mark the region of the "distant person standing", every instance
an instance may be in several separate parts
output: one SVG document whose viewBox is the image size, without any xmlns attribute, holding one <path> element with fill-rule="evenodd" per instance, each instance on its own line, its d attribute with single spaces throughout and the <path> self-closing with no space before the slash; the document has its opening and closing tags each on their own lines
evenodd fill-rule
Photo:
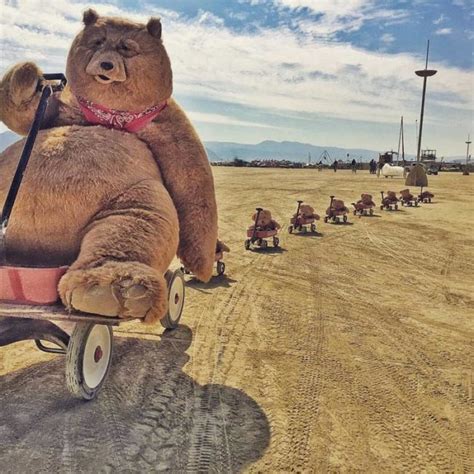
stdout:
<svg viewBox="0 0 474 474">
<path fill-rule="evenodd" d="M 353 159 L 351 163 L 351 165 L 352 173 L 356 173 L 357 169 L 357 163 L 355 159 Z"/>
<path fill-rule="evenodd" d="M 337 172 L 338 166 L 338 162 L 336 159 L 333 163 L 332 167 L 333 167 L 334 172 Z"/>
<path fill-rule="evenodd" d="M 376 162 L 373 158 L 370 162 L 369 166 L 370 170 L 370 174 L 376 174 L 377 163 Z"/>
</svg>

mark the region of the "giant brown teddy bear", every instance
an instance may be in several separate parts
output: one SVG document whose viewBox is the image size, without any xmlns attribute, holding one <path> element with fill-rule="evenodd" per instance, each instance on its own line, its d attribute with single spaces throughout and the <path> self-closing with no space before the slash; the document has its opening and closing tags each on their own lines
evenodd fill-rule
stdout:
<svg viewBox="0 0 474 474">
<path fill-rule="evenodd" d="M 9 263 L 20 265 L 70 266 L 58 285 L 60 296 L 66 307 L 107 316 L 139 317 L 150 323 L 162 317 L 167 310 L 167 292 L 164 274 L 176 254 L 197 277 L 205 281 L 211 277 L 217 237 L 217 215 L 212 175 L 204 148 L 185 114 L 172 98 L 172 73 L 169 59 L 161 39 L 161 22 L 153 17 L 146 25 L 122 19 L 101 17 L 93 10 L 87 10 L 83 17 L 84 27 L 72 42 L 67 62 L 68 87 L 51 99 L 28 166 L 8 228 L 6 246 Z M 39 101 L 37 85 L 42 73 L 34 63 L 21 63 L 10 69 L 0 82 L 0 119 L 12 130 L 23 135 L 27 134 Z M 13 145 L 0 155 L 0 206 L 4 202 L 24 141 Z"/>
</svg>

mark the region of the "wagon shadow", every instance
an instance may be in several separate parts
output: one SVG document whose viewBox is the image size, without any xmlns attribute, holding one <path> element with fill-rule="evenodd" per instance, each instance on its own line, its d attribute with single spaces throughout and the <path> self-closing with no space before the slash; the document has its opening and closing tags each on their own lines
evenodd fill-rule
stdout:
<svg viewBox="0 0 474 474">
<path fill-rule="evenodd" d="M 260 254 L 280 254 L 288 251 L 286 249 L 282 247 L 269 247 L 263 248 L 255 247 L 250 249 L 252 252 Z"/>
<path fill-rule="evenodd" d="M 359 218 L 370 218 L 368 219 L 375 218 L 380 218 L 383 216 L 380 214 L 371 214 L 373 215 L 367 214 L 369 215 L 358 216 L 354 216 L 354 218 L 358 217 Z"/>
<path fill-rule="evenodd" d="M 219 384 L 201 385 L 182 370 L 190 358 L 185 352 L 191 344 L 192 332 L 188 327 L 180 326 L 176 331 L 164 333 L 159 341 L 117 337 L 112 370 L 104 388 L 96 400 L 89 402 L 69 398 L 64 382 L 64 361 L 58 357 L 51 361 L 38 364 L 0 378 L 2 417 L 0 424 L 0 444 L 2 448 L 2 465 L 15 467 L 16 472 L 68 471 L 75 472 L 148 472 L 152 471 L 181 472 L 239 472 L 262 456 L 270 442 L 270 431 L 267 417 L 257 402 L 240 390 Z"/>
<path fill-rule="evenodd" d="M 200 291 L 205 293 L 209 293 L 207 290 L 218 288 L 230 288 L 233 284 L 238 282 L 238 280 L 233 279 L 228 276 L 224 274 L 224 275 L 213 276 L 209 282 L 205 283 L 193 277 L 186 282 L 186 287 L 192 290 Z"/>
<path fill-rule="evenodd" d="M 322 238 L 324 235 L 324 233 L 318 232 L 305 232 L 307 233 L 301 232 L 303 233 L 295 233 L 291 234 L 297 237 L 307 237 L 305 238 L 311 237 Z"/>
</svg>

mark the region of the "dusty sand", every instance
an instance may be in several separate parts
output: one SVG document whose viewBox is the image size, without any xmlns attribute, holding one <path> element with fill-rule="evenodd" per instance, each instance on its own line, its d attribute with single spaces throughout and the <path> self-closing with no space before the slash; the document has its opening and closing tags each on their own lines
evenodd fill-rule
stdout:
<svg viewBox="0 0 474 474">
<path fill-rule="evenodd" d="M 182 328 L 163 337 L 161 328 L 132 323 L 117 329 L 113 370 L 98 399 L 89 403 L 70 399 L 65 389 L 62 357 L 40 354 L 29 341 L 0 349 L 0 470 L 4 472 L 110 472 L 114 471 L 229 472 L 473 472 L 474 263 L 473 194 L 474 178 L 451 173 L 430 177 L 430 189 L 437 195 L 433 204 L 392 213 L 377 211 L 375 217 L 350 218 L 351 225 L 318 224 L 319 235 L 289 235 L 285 229 L 299 197 L 324 214 L 331 193 L 351 204 L 363 192 L 371 192 L 379 203 L 379 190 L 403 190 L 403 180 L 377 178 L 363 171 L 354 176 L 348 172 L 214 168 L 219 203 L 221 237 L 233 250 L 226 258 L 228 278 L 216 278 L 208 286 L 190 280 Z M 252 212 L 258 204 L 270 209 L 283 226 L 280 251 L 244 251 L 243 243 Z"/>
</svg>

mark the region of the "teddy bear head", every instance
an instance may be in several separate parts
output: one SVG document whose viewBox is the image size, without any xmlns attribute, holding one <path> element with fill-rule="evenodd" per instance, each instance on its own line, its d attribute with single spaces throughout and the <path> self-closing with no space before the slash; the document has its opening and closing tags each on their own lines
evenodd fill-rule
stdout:
<svg viewBox="0 0 474 474">
<path fill-rule="evenodd" d="M 363 203 L 370 204 L 372 201 L 372 195 L 364 193 L 365 194 L 361 194 L 361 199 Z"/>
<path fill-rule="evenodd" d="M 311 206 L 307 204 L 302 204 L 300 207 L 300 215 L 303 217 L 309 217 L 313 216 L 314 212 L 314 208 Z"/>
<path fill-rule="evenodd" d="M 396 192 L 392 191 L 387 191 L 387 195 L 389 199 L 396 199 Z"/>
<path fill-rule="evenodd" d="M 409 190 L 410 189 L 405 189 L 400 191 L 400 195 L 405 198 L 411 196 L 411 194 Z"/>
<path fill-rule="evenodd" d="M 75 97 L 115 110 L 135 112 L 141 112 L 166 101 L 172 95 L 172 74 L 170 61 L 161 39 L 161 21 L 156 18 L 151 18 L 146 25 L 123 19 L 99 16 L 94 10 L 90 9 L 84 12 L 83 19 L 84 27 L 74 39 L 68 55 L 66 71 L 69 87 Z"/>
<path fill-rule="evenodd" d="M 256 221 L 257 216 L 257 212 L 252 215 L 252 219 L 258 227 L 265 227 L 270 225 L 272 220 L 272 216 L 270 211 L 268 210 L 263 210 L 259 213 L 258 217 L 258 221 Z"/>
</svg>

